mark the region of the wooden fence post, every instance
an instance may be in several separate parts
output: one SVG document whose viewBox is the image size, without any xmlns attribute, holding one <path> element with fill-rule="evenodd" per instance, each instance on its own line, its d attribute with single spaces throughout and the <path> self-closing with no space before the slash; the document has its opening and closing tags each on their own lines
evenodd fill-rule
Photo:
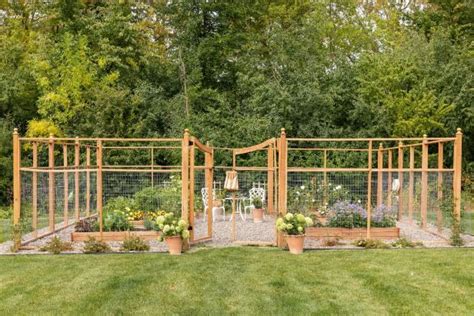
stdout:
<svg viewBox="0 0 474 316">
<path fill-rule="evenodd" d="M 102 145 L 102 141 L 99 139 L 96 144 L 96 158 L 97 170 L 96 183 L 97 189 L 96 187 L 97 202 L 96 200 L 97 206 L 97 210 L 99 218 L 99 226 L 100 238 L 102 241 L 103 237 L 103 198 L 102 163 L 102 156 L 103 152 Z"/>
<path fill-rule="evenodd" d="M 68 163 L 68 159 L 67 144 L 63 144 L 63 164 L 64 168 L 63 183 L 64 188 L 63 201 L 64 205 L 63 206 L 63 225 L 66 226 L 68 225 L 68 217 L 69 219 L 68 210 L 68 196 L 69 192 L 68 183 L 68 176 L 69 174 L 67 169 Z"/>
<path fill-rule="evenodd" d="M 78 220 L 80 219 L 79 200 L 79 193 L 80 187 L 79 189 L 80 184 L 79 177 L 79 170 L 78 172 L 80 161 L 80 148 L 79 139 L 80 138 L 76 137 L 75 144 L 75 152 L 74 156 L 75 160 L 74 159 L 75 171 L 75 195 L 74 193 L 75 201 L 75 219 Z"/>
<path fill-rule="evenodd" d="M 274 211 L 274 206 L 273 202 L 274 196 L 274 164 L 273 149 L 273 145 L 268 146 L 267 157 L 267 212 L 271 215 Z"/>
<path fill-rule="evenodd" d="M 401 220 L 404 212 L 403 211 L 403 201 L 404 203 L 403 197 L 404 199 L 403 192 L 403 177 L 404 179 L 403 172 L 404 157 L 403 148 L 403 143 L 400 141 L 398 145 L 398 178 L 399 182 L 398 199 L 398 219 Z"/>
<path fill-rule="evenodd" d="M 422 148 L 422 167 L 421 190 L 420 204 L 421 218 L 421 227 L 426 229 L 427 223 L 427 219 L 428 197 L 428 147 L 427 134 L 423 135 Z"/>
<path fill-rule="evenodd" d="M 182 143 L 182 153 L 181 157 L 182 161 L 182 195 L 181 199 L 182 207 L 182 212 L 181 217 L 189 223 L 189 212 L 188 214 L 189 207 L 189 146 L 190 134 L 188 129 L 185 128 Z"/>
<path fill-rule="evenodd" d="M 372 140 L 370 140 L 368 146 L 368 170 L 367 191 L 367 239 L 371 238 L 370 230 L 371 224 L 371 213 L 372 203 L 371 201 L 372 193 L 372 149 L 373 145 Z"/>
<path fill-rule="evenodd" d="M 195 179 L 195 172 L 194 168 L 195 160 L 195 147 L 194 142 L 193 144 L 189 149 L 189 184 L 189 225 L 193 228 L 190 232 L 190 241 L 194 241 L 194 215 L 195 217 L 194 210 L 194 201 Z"/>
<path fill-rule="evenodd" d="M 212 193 L 213 187 L 213 149 L 211 153 L 205 153 L 205 185 L 207 189 L 208 194 L 207 201 L 208 209 L 207 213 L 208 233 L 208 237 L 212 237 L 212 213 L 213 197 Z M 209 143 L 207 143 L 207 146 L 209 146 Z"/>
<path fill-rule="evenodd" d="M 54 137 L 52 133 L 49 137 L 48 147 L 49 169 L 49 174 L 48 181 L 49 185 L 48 192 L 48 197 L 49 219 L 49 231 L 52 232 L 55 230 L 55 207 L 56 209 L 55 200 L 55 179 L 54 168 L 55 164 L 54 153 Z"/>
<path fill-rule="evenodd" d="M 21 203 L 21 175 L 20 171 L 21 163 L 20 164 L 21 158 L 21 152 L 19 136 L 17 127 L 15 128 L 13 134 L 13 196 L 14 200 L 13 211 L 13 222 L 16 226 L 20 221 Z"/>
<path fill-rule="evenodd" d="M 458 222 L 461 220 L 461 195 L 462 173 L 462 139 L 463 135 L 461 130 L 462 129 L 458 128 L 456 133 L 456 137 L 454 145 L 454 150 L 453 167 L 454 171 L 453 178 L 453 183 L 454 213 L 455 217 Z"/>
<path fill-rule="evenodd" d="M 415 154 L 415 150 L 413 146 L 411 146 L 409 150 L 409 170 L 410 168 L 409 175 L 408 196 L 408 210 L 409 222 L 413 224 L 413 214 L 414 192 L 414 180 Z"/>
<path fill-rule="evenodd" d="M 278 160 L 279 158 L 278 181 L 278 212 L 280 216 L 287 214 L 287 151 L 287 146 L 286 133 L 284 128 L 282 128 L 279 143 L 279 153 Z M 277 232 L 277 246 L 281 248 L 286 247 L 286 243 L 282 233 Z"/>
<path fill-rule="evenodd" d="M 388 152 L 388 172 L 387 191 L 387 201 L 386 203 L 387 207 L 391 208 L 392 204 L 392 165 L 393 153 L 391 149 Z"/>
<path fill-rule="evenodd" d="M 383 144 L 381 143 L 380 142 L 379 147 L 377 154 L 377 206 L 379 206 L 383 204 L 383 152 Z"/>
<path fill-rule="evenodd" d="M 441 209 L 441 205 L 443 198 L 443 174 L 442 170 L 444 167 L 443 160 L 444 162 L 444 145 L 441 141 L 439 144 L 438 142 L 438 167 L 437 190 L 437 196 L 438 204 L 436 209 L 437 225 L 438 232 L 442 232 L 442 225 L 443 217 Z"/>
<path fill-rule="evenodd" d="M 86 217 L 90 217 L 90 177 L 91 159 L 91 152 L 89 144 L 86 148 Z"/>
<path fill-rule="evenodd" d="M 327 166 L 327 150 L 323 150 L 323 169 L 324 167 L 323 176 L 323 204 L 325 209 L 327 209 L 328 199 L 328 191 L 327 174 L 326 170 Z"/>
<path fill-rule="evenodd" d="M 32 147 L 33 145 L 32 160 L 32 166 L 36 170 L 32 172 L 32 222 L 33 236 L 35 239 L 38 235 L 37 227 L 38 221 L 38 216 L 37 218 L 38 213 L 37 208 L 38 203 L 37 186 L 37 173 L 36 169 L 38 166 L 38 144 L 37 142 L 33 142 Z"/>
</svg>

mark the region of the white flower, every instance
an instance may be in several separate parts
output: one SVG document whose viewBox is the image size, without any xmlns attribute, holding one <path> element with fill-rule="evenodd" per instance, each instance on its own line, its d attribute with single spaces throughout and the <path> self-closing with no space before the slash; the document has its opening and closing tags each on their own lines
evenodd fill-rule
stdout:
<svg viewBox="0 0 474 316">
<path fill-rule="evenodd" d="M 335 190 L 340 190 L 342 188 L 341 185 L 337 185 L 335 188 Z"/>
<path fill-rule="evenodd" d="M 293 216 L 293 214 L 292 213 L 288 213 L 285 215 L 285 219 L 289 221 L 292 220 Z"/>
<path fill-rule="evenodd" d="M 312 226 L 313 224 L 313 222 L 311 218 L 307 217 L 305 219 L 307 227 L 308 226 Z"/>
<path fill-rule="evenodd" d="M 295 193 L 298 195 L 300 195 L 300 192 L 298 191 Z"/>
<path fill-rule="evenodd" d="M 303 184 L 300 188 L 301 188 L 302 191 L 303 189 L 304 191 L 305 187 Z"/>
<path fill-rule="evenodd" d="M 360 198 L 357 202 L 360 204 L 361 202 Z"/>
<path fill-rule="evenodd" d="M 303 232 L 303 227 L 299 226 L 298 226 L 297 230 L 299 231 L 297 232 Z"/>
<path fill-rule="evenodd" d="M 314 199 L 312 199 L 313 204 L 315 202 L 317 201 Z"/>
<path fill-rule="evenodd" d="M 165 233 L 169 231 L 170 230 L 170 226 L 169 225 L 165 225 L 163 228 L 163 232 Z"/>
</svg>

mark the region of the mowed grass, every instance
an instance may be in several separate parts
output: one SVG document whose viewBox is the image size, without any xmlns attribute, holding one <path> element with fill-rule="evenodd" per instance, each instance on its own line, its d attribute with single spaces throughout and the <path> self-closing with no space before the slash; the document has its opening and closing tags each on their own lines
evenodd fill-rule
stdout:
<svg viewBox="0 0 474 316">
<path fill-rule="evenodd" d="M 284 315 L 307 314 L 369 314 L 374 315 L 397 314 L 442 314 L 463 315 L 472 314 L 474 310 L 474 249 L 460 249 L 430 250 L 426 249 L 403 250 L 339 251 L 311 251 L 297 257 L 279 249 L 242 248 L 206 249 L 176 257 L 163 254 L 77 255 L 49 256 L 20 256 L 0 257 L 0 314 L 143 314 L 277 314 Z"/>
</svg>

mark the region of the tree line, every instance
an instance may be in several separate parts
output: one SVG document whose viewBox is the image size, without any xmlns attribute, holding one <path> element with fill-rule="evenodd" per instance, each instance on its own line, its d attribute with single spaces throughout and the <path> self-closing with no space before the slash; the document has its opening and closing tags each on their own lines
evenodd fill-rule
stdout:
<svg viewBox="0 0 474 316">
<path fill-rule="evenodd" d="M 389 1 L 330 0 L 308 1 L 198 1 L 132 1 L 76 0 L 36 1 L 0 1 L 0 204 L 11 201 L 11 133 L 14 126 L 28 136 L 46 136 L 52 132 L 59 136 L 155 137 L 181 135 L 184 128 L 217 146 L 247 146 L 277 135 L 281 127 L 285 127 L 289 135 L 302 137 L 377 136 L 453 136 L 457 127 L 462 127 L 465 136 L 464 163 L 467 174 L 472 174 L 474 157 L 473 58 L 473 26 L 474 10 L 469 0 Z"/>
</svg>

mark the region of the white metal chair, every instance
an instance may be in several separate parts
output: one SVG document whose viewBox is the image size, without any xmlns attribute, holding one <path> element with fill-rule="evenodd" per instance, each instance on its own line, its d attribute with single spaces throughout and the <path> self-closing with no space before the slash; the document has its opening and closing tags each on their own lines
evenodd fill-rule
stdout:
<svg viewBox="0 0 474 316">
<path fill-rule="evenodd" d="M 208 189 L 206 188 L 202 188 L 201 190 L 203 206 L 204 206 L 204 220 L 206 220 L 207 216 L 207 212 L 209 208 L 208 205 Z M 223 218 L 225 222 L 225 212 L 224 199 L 222 202 L 222 206 L 218 207 L 212 207 L 212 221 L 215 222 L 216 215 L 217 211 L 222 210 Z M 212 191 L 213 196 L 213 200 L 216 200 L 216 192 L 214 188 Z"/>
<path fill-rule="evenodd" d="M 252 202 L 254 198 L 260 198 L 263 204 L 265 203 L 265 193 L 266 193 L 264 188 L 253 188 L 249 190 L 249 197 L 250 205 L 244 206 L 244 209 L 245 219 L 247 215 L 247 209 L 249 214 L 254 208 L 254 206 Z"/>
</svg>

